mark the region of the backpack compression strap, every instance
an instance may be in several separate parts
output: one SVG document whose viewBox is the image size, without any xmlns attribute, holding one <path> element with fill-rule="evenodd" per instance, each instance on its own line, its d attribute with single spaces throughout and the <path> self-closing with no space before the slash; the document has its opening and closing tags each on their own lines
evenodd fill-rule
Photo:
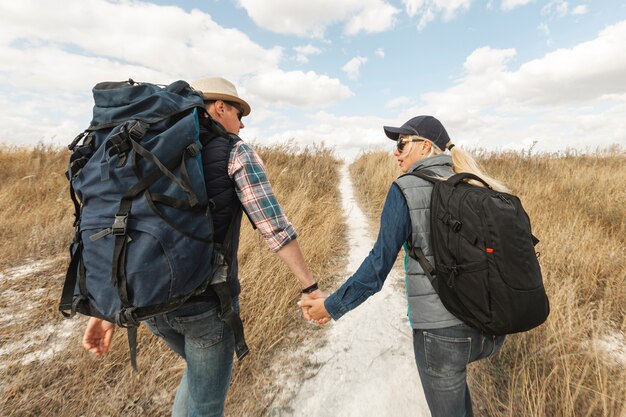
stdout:
<svg viewBox="0 0 626 417">
<path fill-rule="evenodd" d="M 220 248 L 216 252 L 214 261 L 216 268 L 210 285 L 218 297 L 220 302 L 220 318 L 231 327 L 235 338 L 235 348 L 238 360 L 241 361 L 249 352 L 245 339 L 243 324 L 239 315 L 232 307 L 232 299 L 227 282 L 228 273 L 232 262 L 229 255 L 231 250 L 232 238 L 236 216 L 233 214 L 224 242 L 220 245 L 216 245 Z"/>
<path fill-rule="evenodd" d="M 140 145 L 138 141 L 147 130 L 147 126 L 143 125 L 142 122 L 138 122 L 129 129 L 130 142 L 136 153 L 133 155 L 132 162 L 139 180 L 123 195 L 113 224 L 110 229 L 115 236 L 112 265 L 112 286 L 117 287 L 123 309 L 116 316 L 116 325 L 127 328 L 131 363 L 133 370 L 137 373 L 137 329 L 139 325 L 135 312 L 136 308 L 131 306 L 127 290 L 127 279 L 125 270 L 127 247 L 129 240 L 127 229 L 128 220 L 131 214 L 133 198 L 145 191 L 149 195 L 147 191 L 148 187 L 165 175 L 184 190 L 188 198 L 188 204 L 192 207 L 197 205 L 198 200 L 189 185 L 189 179 L 184 168 L 186 154 L 190 153 L 188 148 L 182 155 L 181 170 L 183 177 L 182 182 L 175 177 L 171 171 L 179 164 L 179 157 L 175 157 L 164 163 Z M 144 177 L 140 177 L 136 165 L 135 155 L 139 154 L 156 165 L 156 169 Z M 140 132 L 133 135 L 134 130 Z M 139 124 L 138 130 L 134 129 Z"/>
</svg>

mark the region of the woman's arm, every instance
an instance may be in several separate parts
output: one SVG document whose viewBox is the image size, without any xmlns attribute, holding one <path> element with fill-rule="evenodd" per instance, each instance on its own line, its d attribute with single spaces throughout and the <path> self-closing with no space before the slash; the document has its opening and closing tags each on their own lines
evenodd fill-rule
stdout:
<svg viewBox="0 0 626 417">
<path fill-rule="evenodd" d="M 409 238 L 411 231 L 411 225 L 409 213 L 405 198 L 397 185 L 392 184 L 388 192 L 381 216 L 381 224 L 376 243 L 368 255 L 354 274 L 336 291 L 321 304 L 318 300 L 310 300 L 302 301 L 303 305 L 312 308 L 308 311 L 314 319 L 318 320 L 323 317 L 331 317 L 336 320 L 349 311 L 355 308 L 376 292 L 380 291 L 391 269 L 404 242 Z"/>
</svg>

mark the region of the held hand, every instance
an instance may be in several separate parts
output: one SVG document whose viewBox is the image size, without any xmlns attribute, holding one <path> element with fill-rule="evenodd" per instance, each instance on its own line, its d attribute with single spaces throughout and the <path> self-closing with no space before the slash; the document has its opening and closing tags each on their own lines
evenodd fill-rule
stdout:
<svg viewBox="0 0 626 417">
<path fill-rule="evenodd" d="M 314 291 L 316 292 L 311 293 L 311 298 L 316 299 L 323 299 L 327 298 L 327 294 L 320 290 Z M 331 319 L 331 317 L 329 316 L 324 318 L 317 320 L 317 323 L 321 325 L 328 323 Z"/>
<path fill-rule="evenodd" d="M 115 324 L 93 317 L 91 317 L 88 323 L 83 337 L 82 342 L 84 348 L 98 356 L 107 353 L 109 350 L 112 337 L 115 328 Z"/>
<path fill-rule="evenodd" d="M 308 313 L 312 319 L 317 321 L 320 325 L 328 322 L 331 318 L 326 309 L 324 305 L 325 298 L 317 298 L 315 299 L 301 300 L 300 305 L 303 310 L 308 307 Z"/>
<path fill-rule="evenodd" d="M 320 298 L 325 299 L 327 296 L 324 292 L 319 289 L 315 291 L 308 294 L 302 293 L 301 297 L 301 301 L 304 300 L 318 299 Z M 301 307 L 304 319 L 308 321 L 312 320 L 312 318 L 308 312 L 309 308 L 310 307 L 305 307 L 300 304 L 302 303 L 297 304 Z"/>
</svg>

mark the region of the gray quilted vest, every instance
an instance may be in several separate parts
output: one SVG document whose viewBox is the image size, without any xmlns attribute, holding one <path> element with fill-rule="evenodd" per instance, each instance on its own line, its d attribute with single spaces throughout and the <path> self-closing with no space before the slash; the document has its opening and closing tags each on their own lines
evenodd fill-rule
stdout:
<svg viewBox="0 0 626 417">
<path fill-rule="evenodd" d="M 405 256 L 404 263 L 406 275 L 406 292 L 408 303 L 408 316 L 413 329 L 429 329 L 450 327 L 462 323 L 445 308 L 419 263 L 407 254 L 407 245 L 405 244 Z M 411 222 L 411 237 L 413 246 L 421 248 L 429 261 L 434 265 L 434 260 L 430 240 L 430 205 L 432 189 L 432 184 L 422 179 L 412 176 L 404 176 L 395 181 L 405 197 L 409 210 Z M 410 171 L 426 169 L 442 177 L 446 178 L 454 174 L 450 155 L 437 155 L 417 162 Z"/>
</svg>

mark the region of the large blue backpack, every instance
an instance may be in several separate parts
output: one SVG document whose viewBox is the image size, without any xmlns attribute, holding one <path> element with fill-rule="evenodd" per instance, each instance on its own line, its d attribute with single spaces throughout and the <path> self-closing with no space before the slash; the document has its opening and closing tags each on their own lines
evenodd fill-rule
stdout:
<svg viewBox="0 0 626 417">
<path fill-rule="evenodd" d="M 70 248 L 71 258 L 59 308 L 65 317 L 72 317 L 76 312 L 110 321 L 128 329 L 132 365 L 136 370 L 136 330 L 141 320 L 178 308 L 192 296 L 204 293 L 210 284 L 220 298 L 222 318 L 234 329 L 237 340 L 237 353 L 240 360 L 247 353 L 241 322 L 232 309 L 226 283 L 227 268 L 225 243 L 220 246 L 213 243 L 213 225 L 205 185 L 200 152 L 203 146 L 201 138 L 227 137 L 226 132 L 206 115 L 203 98 L 184 81 L 178 81 L 164 87 L 130 80 L 123 82 L 102 82 L 93 87 L 94 102 L 93 119 L 87 130 L 79 135 L 69 147 L 72 152 L 67 175 L 70 182 L 70 192 L 76 209 L 75 236 Z M 205 134 L 201 136 L 200 120 Z"/>
</svg>

